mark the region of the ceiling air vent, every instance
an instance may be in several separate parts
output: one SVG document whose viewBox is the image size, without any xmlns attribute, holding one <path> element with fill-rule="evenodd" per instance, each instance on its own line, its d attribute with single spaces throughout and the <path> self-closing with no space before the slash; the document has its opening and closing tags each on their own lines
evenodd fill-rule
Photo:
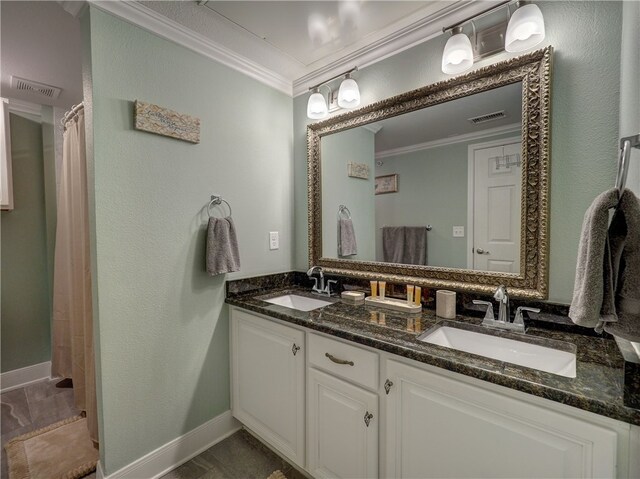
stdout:
<svg viewBox="0 0 640 479">
<path fill-rule="evenodd" d="M 14 76 L 11 77 L 11 87 L 20 91 L 32 93 L 54 99 L 58 97 L 61 92 L 61 88 L 29 80 Z"/>
<path fill-rule="evenodd" d="M 502 111 L 495 112 L 467 119 L 472 123 L 477 124 L 492 121 L 507 117 L 503 109 Z"/>
</svg>

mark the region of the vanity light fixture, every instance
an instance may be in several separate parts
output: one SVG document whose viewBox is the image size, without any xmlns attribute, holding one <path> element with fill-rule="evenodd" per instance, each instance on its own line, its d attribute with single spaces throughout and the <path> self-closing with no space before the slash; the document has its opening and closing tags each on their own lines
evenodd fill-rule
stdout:
<svg viewBox="0 0 640 479">
<path fill-rule="evenodd" d="M 308 101 L 307 110 L 307 114 L 308 118 L 313 119 L 322 119 L 328 116 L 328 109 L 326 101 L 323 95 L 319 90 L 319 87 L 315 87 Z"/>
<path fill-rule="evenodd" d="M 459 74 L 471 68 L 475 59 L 482 58 L 489 56 L 502 50 L 501 45 L 508 52 L 520 52 L 534 47 L 543 41 L 545 37 L 544 18 L 538 6 L 525 0 L 516 1 L 512 0 L 507 0 L 450 26 L 443 28 L 443 32 L 451 31 L 452 35 L 447 42 L 443 51 L 442 64 L 442 71 L 447 74 Z M 475 20 L 497 10 L 506 6 L 508 21 L 476 32 Z M 474 28 L 471 38 L 462 32 L 462 27 L 470 22 Z M 514 2 L 518 7 L 511 15 L 510 6 Z M 493 50 L 486 46 L 493 42 Z M 504 45 L 501 43 L 504 37 Z"/>
<path fill-rule="evenodd" d="M 307 115 L 309 119 L 316 120 L 326 118 L 329 113 L 329 105 L 335 101 L 335 96 L 328 83 L 340 77 L 344 77 L 339 89 L 337 96 L 337 108 L 352 109 L 360 106 L 360 95 L 359 88 L 355 80 L 350 75 L 357 70 L 357 66 L 350 70 L 335 76 L 321 83 L 309 88 L 312 93 L 309 98 L 307 106 Z M 321 86 L 326 86 L 329 90 L 328 101 L 320 91 Z"/>
<path fill-rule="evenodd" d="M 452 31 L 453 35 L 448 40 L 443 51 L 442 62 L 442 71 L 447 74 L 456 74 L 461 73 L 471 68 L 473 64 L 473 49 L 469 37 L 462 32 L 462 26 L 457 26 Z"/>
<path fill-rule="evenodd" d="M 509 21 L 506 33 L 505 48 L 506 52 L 520 52 L 531 48 L 537 45 L 543 41 L 545 37 L 545 30 L 544 19 L 542 13 L 537 5 L 520 1 L 518 9 L 514 12 Z"/>
</svg>

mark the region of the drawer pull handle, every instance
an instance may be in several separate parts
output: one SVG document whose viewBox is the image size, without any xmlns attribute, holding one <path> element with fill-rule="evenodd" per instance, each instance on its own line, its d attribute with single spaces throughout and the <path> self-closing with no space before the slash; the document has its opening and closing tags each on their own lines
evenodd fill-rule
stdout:
<svg viewBox="0 0 640 479">
<path fill-rule="evenodd" d="M 344 360 L 337 358 L 329 353 L 328 352 L 324 355 L 328 358 L 333 362 L 339 364 L 354 366 L 354 362 L 352 361 Z"/>
<path fill-rule="evenodd" d="M 371 419 L 373 418 L 373 414 L 372 414 L 367 411 L 366 410 L 364 417 L 364 421 L 367 427 L 369 427 Z"/>
<path fill-rule="evenodd" d="M 292 347 L 292 352 L 294 356 L 295 356 L 300 349 L 301 348 L 294 343 Z"/>
<path fill-rule="evenodd" d="M 385 381 L 384 388 L 387 395 L 388 395 L 392 386 L 393 386 L 393 382 L 388 379 Z"/>
</svg>

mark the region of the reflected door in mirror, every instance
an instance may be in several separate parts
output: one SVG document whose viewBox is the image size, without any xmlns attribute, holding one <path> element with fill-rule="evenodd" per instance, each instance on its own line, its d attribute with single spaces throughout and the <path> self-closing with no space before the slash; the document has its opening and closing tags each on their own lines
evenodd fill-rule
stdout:
<svg viewBox="0 0 640 479">
<path fill-rule="evenodd" d="M 521 144 L 518 137 L 514 142 L 499 144 L 481 144 L 470 147 L 470 171 L 473 175 L 472 204 L 469 209 L 473 212 L 473 229 L 470 233 L 471 254 L 470 269 L 485 271 L 512 273 L 520 273 L 521 187 L 521 162 L 520 158 Z"/>
</svg>

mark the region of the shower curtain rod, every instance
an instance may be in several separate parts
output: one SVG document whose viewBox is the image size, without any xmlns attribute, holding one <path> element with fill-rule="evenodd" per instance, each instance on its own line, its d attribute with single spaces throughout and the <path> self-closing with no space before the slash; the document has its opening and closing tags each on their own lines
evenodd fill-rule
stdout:
<svg viewBox="0 0 640 479">
<path fill-rule="evenodd" d="M 83 102 L 82 102 L 77 105 L 75 105 L 67 112 L 65 114 L 61 122 L 64 127 L 68 121 L 82 109 L 84 108 L 84 106 Z"/>
</svg>

